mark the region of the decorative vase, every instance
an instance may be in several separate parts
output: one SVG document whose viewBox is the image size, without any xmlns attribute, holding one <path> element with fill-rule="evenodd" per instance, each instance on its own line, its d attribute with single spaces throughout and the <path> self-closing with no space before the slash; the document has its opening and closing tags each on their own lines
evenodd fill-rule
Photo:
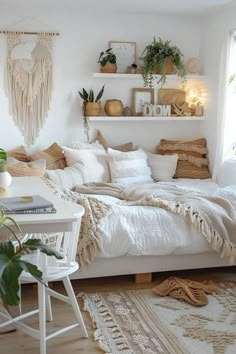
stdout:
<svg viewBox="0 0 236 354">
<path fill-rule="evenodd" d="M 99 116 L 101 113 L 101 102 L 86 102 L 84 105 L 84 115 L 87 116 Z"/>
<path fill-rule="evenodd" d="M 6 190 L 10 185 L 12 181 L 12 177 L 11 176 L 7 170 L 7 162 L 6 164 L 5 162 L 0 164 L 0 189 Z"/>
<path fill-rule="evenodd" d="M 100 68 L 100 72 L 105 73 L 116 73 L 117 71 L 117 64 L 112 64 L 114 63 L 107 62 L 103 67 L 101 64 Z"/>
<path fill-rule="evenodd" d="M 162 75 L 163 74 L 169 75 L 173 73 L 174 69 L 174 64 L 171 57 L 167 57 L 165 60 L 164 64 L 163 66 L 159 65 L 157 65 L 156 70 L 156 74 Z"/>
<path fill-rule="evenodd" d="M 109 99 L 111 100 L 107 100 L 104 107 L 105 113 L 109 116 L 122 116 L 124 108 L 122 101 L 115 99 Z"/>
</svg>

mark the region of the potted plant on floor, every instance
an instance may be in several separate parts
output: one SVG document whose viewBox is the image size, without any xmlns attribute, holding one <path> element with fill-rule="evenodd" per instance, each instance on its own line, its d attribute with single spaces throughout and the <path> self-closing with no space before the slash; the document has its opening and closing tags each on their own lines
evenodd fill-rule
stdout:
<svg viewBox="0 0 236 354">
<path fill-rule="evenodd" d="M 100 72 L 105 73 L 116 73 L 117 69 L 116 59 L 116 55 L 112 52 L 112 48 L 110 48 L 105 51 L 106 52 L 101 52 L 99 57 L 98 62 L 100 65 Z"/>
<path fill-rule="evenodd" d="M 104 91 L 104 85 L 102 88 L 97 95 L 96 97 L 92 88 L 88 93 L 83 87 L 82 92 L 78 91 L 81 98 L 82 98 L 83 102 L 84 128 L 85 134 L 87 137 L 87 141 L 90 142 L 90 137 L 89 126 L 87 117 L 92 116 L 99 116 L 101 113 L 101 104 L 100 100 L 103 95 Z"/>
<path fill-rule="evenodd" d="M 170 45 L 170 40 L 164 41 L 160 38 L 157 40 L 154 38 L 153 42 L 147 46 L 144 50 L 142 58 L 143 62 L 143 74 L 144 86 L 152 87 L 153 85 L 154 77 L 155 73 L 160 75 L 158 82 L 162 87 L 166 81 L 166 76 L 170 74 L 175 74 L 181 77 L 184 77 L 186 73 L 183 59 L 183 55 L 178 47 Z"/>
<path fill-rule="evenodd" d="M 0 190 L 1 188 L 5 190 L 11 183 L 12 179 L 11 175 L 7 172 L 7 154 L 5 150 L 4 149 L 0 149 Z"/>
<path fill-rule="evenodd" d="M 62 255 L 46 245 L 39 239 L 29 239 L 25 242 L 21 242 L 20 237 L 21 233 L 21 229 L 13 218 L 5 215 L 4 211 L 0 210 L 0 298 L 5 305 L 18 305 L 20 300 L 19 295 L 19 278 L 23 270 L 24 271 L 30 273 L 36 280 L 42 281 L 42 272 L 37 267 L 37 266 L 30 263 L 23 259 L 22 256 L 32 251 L 39 250 L 43 253 L 49 256 L 54 256 L 59 259 L 63 259 Z"/>
</svg>

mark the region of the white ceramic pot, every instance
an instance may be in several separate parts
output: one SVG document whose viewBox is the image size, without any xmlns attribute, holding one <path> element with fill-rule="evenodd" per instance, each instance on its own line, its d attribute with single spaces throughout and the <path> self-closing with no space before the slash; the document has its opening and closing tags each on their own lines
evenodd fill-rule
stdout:
<svg viewBox="0 0 236 354">
<path fill-rule="evenodd" d="M 10 174 L 8 174 L 10 173 L 6 171 L 4 172 L 0 172 L 0 188 L 4 189 L 5 190 L 9 187 L 12 181 L 12 178 Z"/>
</svg>

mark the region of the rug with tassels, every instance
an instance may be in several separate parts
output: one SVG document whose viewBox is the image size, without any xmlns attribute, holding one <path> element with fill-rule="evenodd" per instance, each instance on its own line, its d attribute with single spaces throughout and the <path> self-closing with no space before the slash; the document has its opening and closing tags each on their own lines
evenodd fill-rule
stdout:
<svg viewBox="0 0 236 354">
<path fill-rule="evenodd" d="M 236 354 L 236 285 L 232 283 L 219 283 L 220 290 L 217 294 L 209 295 L 207 305 L 202 307 L 195 307 L 187 303 L 168 297 L 160 297 L 150 290 L 136 290 L 80 294 L 84 301 L 84 309 L 89 312 L 96 329 L 94 335 L 99 346 L 105 353 L 116 354 L 210 354 Z"/>
</svg>

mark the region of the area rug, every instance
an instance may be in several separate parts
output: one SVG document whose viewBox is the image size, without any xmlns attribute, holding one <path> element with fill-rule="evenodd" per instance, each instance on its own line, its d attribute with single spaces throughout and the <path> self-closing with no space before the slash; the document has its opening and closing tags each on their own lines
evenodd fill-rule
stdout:
<svg viewBox="0 0 236 354">
<path fill-rule="evenodd" d="M 209 304 L 203 307 L 196 307 L 169 297 L 160 297 L 150 290 L 134 290 L 110 292 L 79 294 L 84 300 L 84 309 L 89 312 L 95 327 L 95 339 L 100 347 L 105 353 L 116 354 L 200 354 L 236 354 L 236 288 L 234 283 L 219 283 L 220 290 L 217 294 L 209 295 Z"/>
</svg>

